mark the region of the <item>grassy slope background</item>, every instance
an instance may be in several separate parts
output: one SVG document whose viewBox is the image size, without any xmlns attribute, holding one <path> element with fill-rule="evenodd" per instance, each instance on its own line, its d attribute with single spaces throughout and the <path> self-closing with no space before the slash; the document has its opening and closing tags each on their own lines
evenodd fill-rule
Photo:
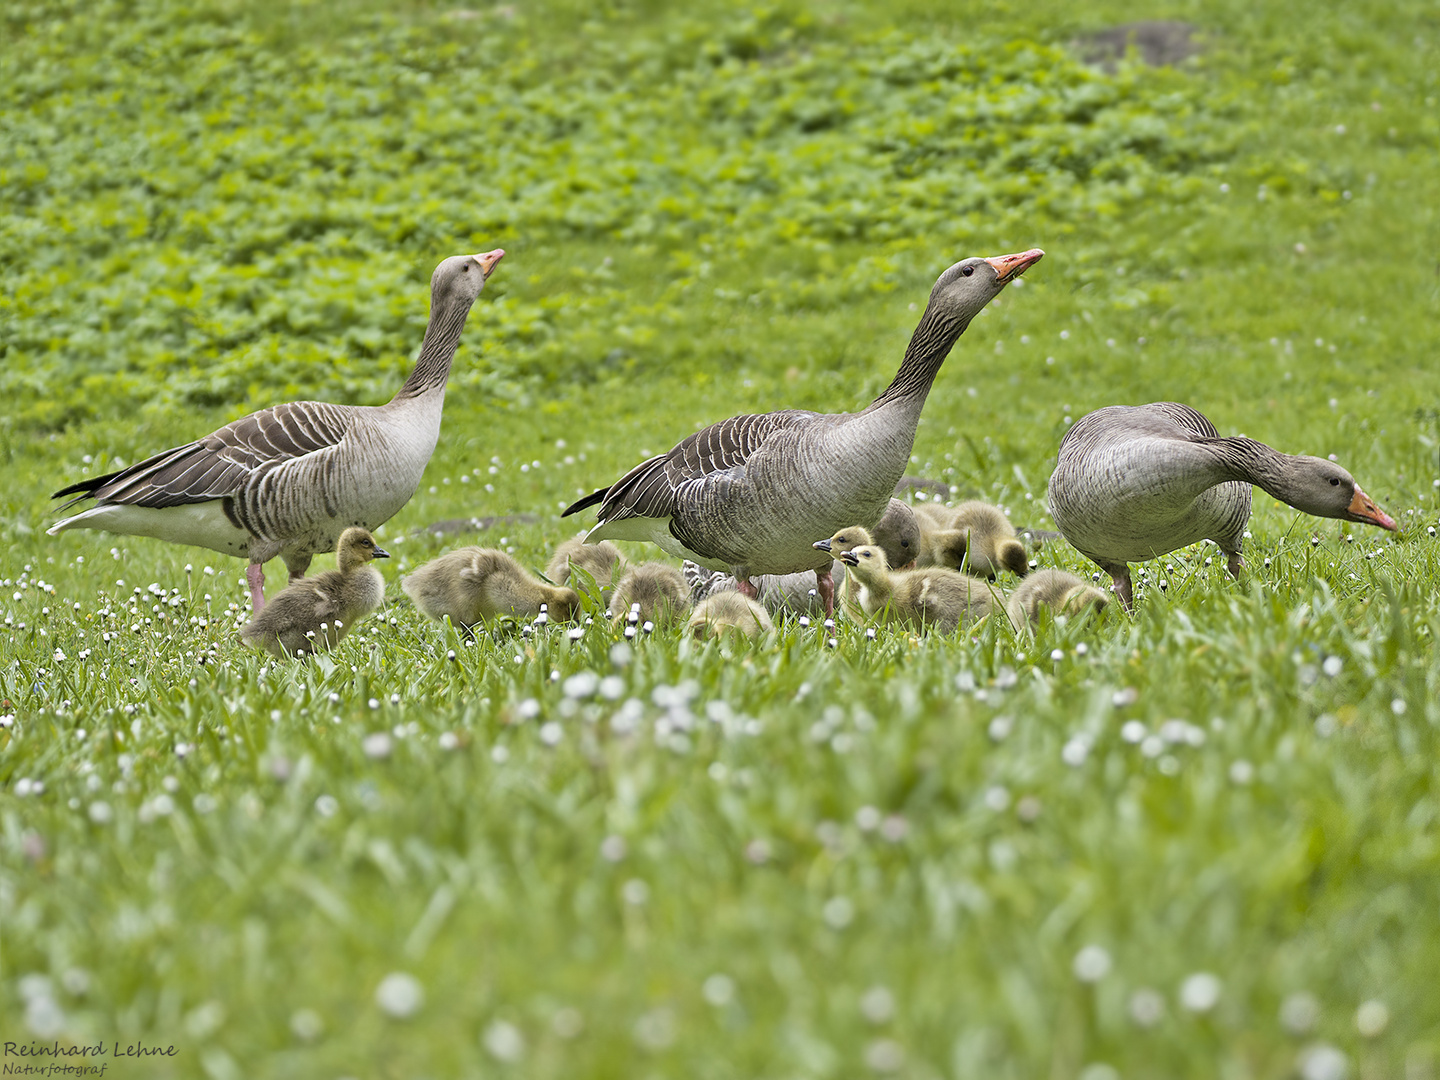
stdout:
<svg viewBox="0 0 1440 1080">
<path fill-rule="evenodd" d="M 1435 774 L 1437 426 L 1437 21 L 1421 5 L 1326 5 L 1296 24 L 1281 5 L 1192 5 L 1146 13 L 1191 19 L 1209 33 L 1207 54 L 1179 72 L 1090 72 L 1064 50 L 1074 33 L 1139 15 L 1133 7 L 986 4 L 957 14 L 895 5 L 698 12 L 559 6 L 463 17 L 427 7 L 13 6 L 5 13 L 5 214 L 0 220 L 4 612 L 0 918 L 6 1034 L 177 1041 L 182 1055 L 143 1076 L 830 1075 L 1272 1076 L 1344 1062 L 1351 1076 L 1430 1076 L 1439 1046 Z M 440 256 L 501 245 L 510 252 L 471 319 L 428 482 L 386 532 L 404 568 L 444 548 L 423 525 L 468 514 L 537 514 L 488 534 L 534 565 L 568 529 L 556 507 L 708 420 L 778 405 L 859 408 L 888 380 L 933 277 L 956 257 L 1034 246 L 1050 256 L 963 338 L 928 404 L 913 471 L 1001 501 L 1032 525 L 1066 417 L 1112 401 L 1187 400 L 1220 425 L 1298 452 L 1335 453 L 1406 527 L 1398 540 L 1301 519 L 1257 497 L 1250 581 L 1234 586 L 1200 549 L 1153 565 L 1140 616 L 1045 627 L 1033 642 L 996 627 L 954 641 L 841 631 L 837 649 L 795 624 L 762 649 L 693 649 L 663 635 L 616 656 L 608 632 L 450 641 L 399 604 L 347 642 L 330 664 L 275 669 L 234 644 L 240 565 L 143 541 L 44 535 L 48 492 L 68 477 L 146 453 L 286 396 L 382 401 L 405 370 L 423 326 L 425 278 Z M 405 1021 L 380 1008 L 375 989 L 397 970 L 418 979 L 426 1001 Z M 1214 1008 L 1187 1010 L 1182 985 L 1199 971 L 1220 979 Z M 1098 982 L 1077 980 L 1072 962 L 1090 944 L 1111 960 Z M 1356 1007 L 1382 1000 L 1389 1024 L 1356 1030 Z M 1052 545 L 1041 559 L 1087 571 L 1072 551 Z"/>
</svg>

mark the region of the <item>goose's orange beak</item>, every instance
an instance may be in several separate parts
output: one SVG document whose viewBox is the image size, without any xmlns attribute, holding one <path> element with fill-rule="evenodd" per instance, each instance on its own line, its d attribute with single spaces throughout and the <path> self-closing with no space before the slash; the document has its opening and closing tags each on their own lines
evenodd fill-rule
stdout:
<svg viewBox="0 0 1440 1080">
<path fill-rule="evenodd" d="M 480 266 L 487 280 L 494 268 L 505 255 L 504 249 L 495 249 L 486 253 L 471 256 Z"/>
<path fill-rule="evenodd" d="M 1036 248 L 1021 253 L 987 258 L 983 260 L 996 271 L 998 284 L 1007 284 L 1045 256 L 1043 250 Z"/>
<path fill-rule="evenodd" d="M 1354 497 L 1347 510 L 1351 520 L 1369 523 L 1391 531 L 1398 531 L 1398 526 L 1394 520 L 1382 510 L 1356 484 Z"/>
</svg>

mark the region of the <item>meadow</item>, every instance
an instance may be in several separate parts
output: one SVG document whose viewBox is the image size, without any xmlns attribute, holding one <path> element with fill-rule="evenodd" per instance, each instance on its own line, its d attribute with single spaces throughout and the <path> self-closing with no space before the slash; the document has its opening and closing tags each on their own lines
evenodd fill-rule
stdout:
<svg viewBox="0 0 1440 1080">
<path fill-rule="evenodd" d="M 474 10 L 415 3 L 21 2 L 0 14 L 0 831 L 0 1041 L 103 1046 L 114 1076 L 238 1078 L 602 1077 L 1432 1078 L 1440 1073 L 1440 548 L 1440 369 L 1440 17 L 1422 2 L 1242 3 L 845 3 L 771 6 L 526 3 Z M 400 594 L 395 576 L 460 542 L 502 546 L 534 568 L 581 525 L 559 508 L 706 423 L 747 410 L 861 408 L 889 381 L 933 280 L 953 260 L 1037 247 L 1048 255 L 970 327 L 935 382 L 910 473 L 1004 505 L 1018 525 L 1046 529 L 1045 483 L 1067 424 L 1102 404 L 1184 400 L 1229 433 L 1339 460 L 1402 526 L 1398 535 L 1304 517 L 1257 492 L 1241 582 L 1203 544 L 1150 564 L 1136 580 L 1138 611 L 946 636 L 784 623 L 770 640 L 700 645 L 666 629 L 628 641 L 606 624 L 494 628 L 471 639 L 422 619 Z M 424 332 L 428 275 L 441 257 L 500 246 L 508 252 L 472 313 L 451 381 L 441 442 L 416 498 L 383 529 L 389 602 L 324 659 L 280 664 L 242 648 L 243 565 L 220 555 L 98 533 L 47 537 L 53 491 L 286 399 L 382 402 L 399 385 Z M 1139 17 L 1187 19 L 1202 49 L 1175 67 L 1085 63 L 1085 34 Z M 1088 575 L 1095 569 L 1061 541 L 1034 557 Z M 175 1045 L 174 1057 L 114 1058 L 111 1047 Z M 437 534 L 430 525 L 474 517 L 489 527 Z"/>
</svg>

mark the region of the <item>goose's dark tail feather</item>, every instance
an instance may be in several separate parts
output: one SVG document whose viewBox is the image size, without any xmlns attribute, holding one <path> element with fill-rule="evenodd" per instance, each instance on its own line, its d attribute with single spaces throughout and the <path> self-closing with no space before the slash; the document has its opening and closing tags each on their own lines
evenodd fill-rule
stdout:
<svg viewBox="0 0 1440 1080">
<path fill-rule="evenodd" d="M 73 495 L 77 497 L 75 501 L 85 498 L 110 481 L 120 475 L 123 470 L 119 470 L 105 475 L 86 479 L 61 489 L 52 495 L 51 499 L 57 499 Z"/>
<path fill-rule="evenodd" d="M 562 512 L 561 517 L 564 518 L 602 502 L 606 497 L 611 488 L 607 487 L 598 490 L 572 504 Z"/>
</svg>

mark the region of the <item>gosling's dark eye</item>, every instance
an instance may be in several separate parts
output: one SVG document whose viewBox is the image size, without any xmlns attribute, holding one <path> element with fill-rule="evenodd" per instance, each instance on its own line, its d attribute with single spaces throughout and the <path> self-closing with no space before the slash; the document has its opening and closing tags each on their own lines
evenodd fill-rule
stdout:
<svg viewBox="0 0 1440 1080">
<path fill-rule="evenodd" d="M 1337 478 L 1331 478 L 1330 483 L 1334 486 L 1338 486 L 1340 482 Z"/>
<path fill-rule="evenodd" d="M 862 552 L 862 557 L 868 559 L 872 557 L 872 554 L 869 552 Z"/>
<path fill-rule="evenodd" d="M 908 548 L 910 542 L 902 540 L 900 545 L 904 548 Z"/>
<path fill-rule="evenodd" d="M 462 272 L 468 273 L 469 268 L 469 264 L 462 264 Z"/>
<path fill-rule="evenodd" d="M 972 276 L 974 272 L 974 266 L 964 266 L 961 271 L 964 276 Z"/>
</svg>

